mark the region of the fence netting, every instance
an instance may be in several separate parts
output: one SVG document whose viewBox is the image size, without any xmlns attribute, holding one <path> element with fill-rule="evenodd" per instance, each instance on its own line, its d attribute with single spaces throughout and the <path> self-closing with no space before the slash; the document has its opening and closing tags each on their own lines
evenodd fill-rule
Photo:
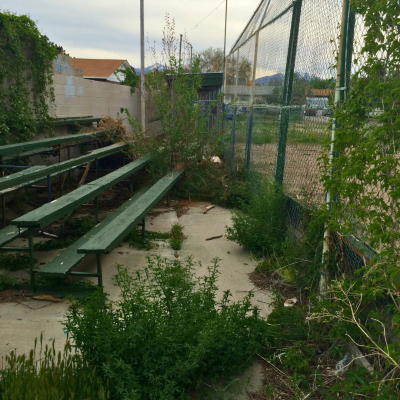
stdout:
<svg viewBox="0 0 400 400">
<path fill-rule="evenodd" d="M 231 136 L 230 157 L 234 167 L 243 166 L 281 184 L 290 200 L 289 218 L 297 228 L 302 225 L 295 221 L 301 219 L 302 210 L 309 210 L 326 202 L 326 194 L 321 180 L 320 157 L 327 152 L 326 143 L 332 132 L 332 117 L 335 99 L 335 90 L 343 11 L 343 0 L 265 0 L 260 3 L 253 16 L 232 48 L 226 60 L 225 81 L 225 102 L 228 108 L 226 127 Z M 354 271 L 366 262 L 365 254 L 373 249 L 367 249 L 361 230 L 349 238 L 336 233 L 331 238 L 332 253 L 337 253 L 338 273 Z M 363 45 L 364 25 L 362 17 L 356 15 L 349 75 L 355 72 L 363 62 L 360 53 Z"/>
</svg>

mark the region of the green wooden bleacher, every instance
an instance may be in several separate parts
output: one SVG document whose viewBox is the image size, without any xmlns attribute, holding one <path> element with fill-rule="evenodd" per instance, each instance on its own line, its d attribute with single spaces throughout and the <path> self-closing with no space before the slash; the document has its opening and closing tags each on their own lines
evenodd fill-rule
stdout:
<svg viewBox="0 0 400 400">
<path fill-rule="evenodd" d="M 82 276 L 93 276 L 98 278 L 98 285 L 102 286 L 101 254 L 110 253 L 115 247 L 119 245 L 122 241 L 140 222 L 144 221 L 145 216 L 151 211 L 168 192 L 177 181 L 181 175 L 183 171 L 172 171 L 158 181 L 149 189 L 143 189 L 125 203 L 118 209 L 109 215 L 100 223 L 85 235 L 43 267 L 35 272 L 42 275 L 56 277 L 64 277 L 68 274 Z M 97 271 L 95 273 L 81 272 L 70 272 L 88 254 L 96 254 Z"/>
<path fill-rule="evenodd" d="M 161 179 L 142 195 L 138 197 L 136 201 L 128 207 L 107 225 L 107 229 L 103 229 L 78 248 L 78 253 L 91 254 L 102 254 L 111 252 L 139 223 L 148 213 L 168 192 L 177 181 L 182 173 L 182 171 L 174 170 Z"/>
<path fill-rule="evenodd" d="M 78 265 L 82 259 L 86 256 L 86 254 L 77 252 L 78 248 L 85 244 L 85 242 L 102 230 L 128 207 L 136 201 L 148 188 L 145 188 L 140 191 L 116 210 L 111 213 L 103 220 L 83 236 L 42 267 L 35 272 L 41 275 L 55 277 L 64 277 L 68 274 L 72 275 L 87 276 L 93 276 L 98 278 L 100 287 L 102 284 L 102 278 L 101 269 L 95 273 L 77 272 L 70 272 L 72 268 Z"/>
<path fill-rule="evenodd" d="M 126 148 L 126 144 L 117 144 L 95 150 L 85 155 L 69 160 L 47 166 L 35 166 L 0 178 L 0 191 L 10 188 L 18 186 L 22 184 L 28 184 L 35 181 L 44 179 L 48 176 L 67 171 L 77 167 L 95 159 L 99 159 L 121 151 Z"/>
<path fill-rule="evenodd" d="M 109 188 L 113 186 L 142 168 L 149 162 L 149 159 L 144 157 L 130 163 L 96 180 L 86 184 L 65 195 L 30 212 L 14 220 L 10 223 L 20 228 L 42 228 L 48 225 L 79 207 L 79 206 L 96 197 Z"/>
<path fill-rule="evenodd" d="M 0 158 L 7 155 L 16 154 L 21 154 L 25 152 L 49 146 L 53 146 L 58 145 L 65 143 L 75 142 L 79 142 L 92 140 L 101 137 L 106 133 L 102 132 L 90 133 L 86 133 L 73 135 L 59 136 L 26 142 L 0 146 Z"/>
<path fill-rule="evenodd" d="M 25 229 L 28 236 L 28 248 L 25 250 L 29 252 L 30 272 L 30 279 L 32 290 L 35 288 L 33 246 L 33 229 L 47 226 L 58 219 L 66 215 L 88 201 L 98 196 L 103 192 L 136 172 L 148 164 L 149 160 L 146 156 L 124 166 L 114 171 L 71 192 L 24 215 L 12 221 L 11 224 L 20 229 Z"/>
</svg>

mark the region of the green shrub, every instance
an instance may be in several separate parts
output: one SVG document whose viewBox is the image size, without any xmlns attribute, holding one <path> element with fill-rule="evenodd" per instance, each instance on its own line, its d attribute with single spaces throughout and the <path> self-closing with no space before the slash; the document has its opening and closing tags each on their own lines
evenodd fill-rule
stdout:
<svg viewBox="0 0 400 400">
<path fill-rule="evenodd" d="M 128 236 L 126 240 L 129 242 L 129 246 L 134 247 L 140 250 L 141 249 L 149 250 L 153 248 L 159 245 L 153 241 L 157 240 L 166 240 L 170 239 L 171 235 L 170 233 L 166 233 L 150 231 L 145 230 L 145 234 L 143 238 L 142 229 L 134 229 Z"/>
<path fill-rule="evenodd" d="M 40 350 L 38 356 L 36 353 L 37 339 L 35 345 L 28 355 L 17 356 L 15 352 L 11 351 L 10 355 L 6 356 L 5 364 L 0 371 L 0 400 L 86 400 L 90 399 L 105 400 L 110 398 L 107 388 L 103 381 L 98 377 L 95 369 L 89 369 L 78 353 L 72 354 L 72 346 L 67 342 L 63 352 L 56 352 L 54 346 L 54 340 L 51 348 L 46 345 L 43 351 L 41 336 L 40 343 Z"/>
<path fill-rule="evenodd" d="M 7 254 L 0 254 L 0 269 L 2 269 L 12 271 L 17 271 L 21 269 L 25 269 L 29 267 L 29 257 L 27 254 L 15 253 L 11 253 Z"/>
<path fill-rule="evenodd" d="M 287 268 L 293 277 L 297 287 L 310 293 L 315 293 L 318 291 L 321 274 L 324 264 L 322 255 L 324 226 L 320 215 L 315 208 L 311 211 L 303 209 L 300 213 L 301 217 L 301 222 L 297 227 L 293 227 L 287 231 L 286 240 L 284 244 L 283 260 L 281 267 L 288 266 Z"/>
<path fill-rule="evenodd" d="M 182 246 L 183 239 L 182 227 L 178 224 L 176 224 L 172 226 L 170 243 L 172 248 L 175 250 L 180 250 Z"/>
<path fill-rule="evenodd" d="M 286 208 L 287 200 L 279 187 L 272 183 L 260 177 L 256 177 L 252 183 L 252 192 L 249 204 L 242 205 L 243 211 L 235 211 L 232 217 L 233 226 L 227 229 L 227 235 L 228 239 L 236 242 L 244 247 L 258 257 L 265 257 L 269 256 L 275 252 L 280 253 L 282 249 L 282 245 L 285 240 L 286 229 Z"/>
<path fill-rule="evenodd" d="M 16 286 L 18 283 L 18 281 L 16 279 L 7 277 L 8 276 L 0 275 L 0 291 L 6 289 L 6 288 L 11 286 L 12 287 Z"/>
<path fill-rule="evenodd" d="M 250 293 L 241 301 L 231 304 L 229 291 L 225 292 L 221 301 L 216 301 L 218 258 L 208 269 L 208 275 L 201 278 L 195 278 L 193 274 L 194 263 L 191 257 L 182 262 L 148 257 L 148 266 L 133 277 L 120 265 L 114 281 L 121 290 L 121 299 L 116 302 L 107 302 L 102 291 L 96 292 L 89 301 L 80 308 L 73 307 L 68 311 L 66 327 L 81 350 L 85 360 L 110 380 L 113 393 L 116 399 L 188 399 L 190 390 L 198 388 L 204 380 L 214 380 L 228 377 L 244 368 L 261 348 L 264 325 L 258 314 L 258 309 L 251 306 Z"/>
<path fill-rule="evenodd" d="M 64 237 L 66 238 L 54 239 L 50 239 L 43 242 L 35 243 L 34 245 L 34 249 L 38 251 L 46 251 L 58 249 L 62 249 L 66 248 L 78 240 L 76 237 Z"/>
</svg>

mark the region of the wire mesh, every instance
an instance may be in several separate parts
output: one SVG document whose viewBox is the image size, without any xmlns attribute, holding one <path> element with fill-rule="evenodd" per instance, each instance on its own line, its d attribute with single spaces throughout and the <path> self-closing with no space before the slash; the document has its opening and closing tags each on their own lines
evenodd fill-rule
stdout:
<svg viewBox="0 0 400 400">
<path fill-rule="evenodd" d="M 318 164 L 318 159 L 321 155 L 322 145 L 330 135 L 330 119 L 334 97 L 334 89 L 336 73 L 336 56 L 339 44 L 341 14 L 343 0 L 326 0 L 320 1 L 304 0 L 302 5 L 297 48 L 291 103 L 291 117 L 289 124 L 284 177 L 283 183 L 287 193 L 296 199 L 309 205 L 314 204 L 322 204 L 325 199 L 324 189 L 320 181 L 320 174 Z"/>
<path fill-rule="evenodd" d="M 282 97 L 288 47 L 289 43 L 291 21 L 292 17 L 292 12 L 291 10 L 273 24 L 268 25 L 267 27 L 260 31 L 258 41 L 257 65 L 256 69 L 253 105 L 253 122 L 252 141 L 251 164 L 252 169 L 265 174 L 268 178 L 273 179 L 275 171 L 275 166 L 277 155 L 277 148 L 279 127 L 280 107 Z"/>
<path fill-rule="evenodd" d="M 339 50 L 344 0 L 265 0 L 260 3 L 249 23 L 233 47 L 227 60 L 234 60 L 236 71 L 229 78 L 226 89 L 230 96 L 225 98 L 228 103 L 236 102 L 232 109 L 228 130 L 231 134 L 231 159 L 240 164 L 248 155 L 249 161 L 244 164 L 251 170 L 260 172 L 268 178 L 278 180 L 280 164 L 283 168 L 283 187 L 290 200 L 289 219 L 297 229 L 302 230 L 301 208 L 307 209 L 324 204 L 326 196 L 321 180 L 320 157 L 327 154 L 327 147 L 323 145 L 328 143 L 332 132 L 331 118 L 335 101 L 336 67 Z M 335 274 L 353 272 L 368 261 L 375 251 L 367 245 L 366 223 L 360 224 L 352 236 L 343 236 L 339 233 L 332 234 L 330 248 L 336 267 Z M 364 43 L 365 25 L 362 17 L 356 15 L 352 59 L 350 75 L 355 73 L 365 61 L 361 53 Z M 387 196 L 380 188 L 371 188 L 371 195 L 374 189 L 378 196 Z M 296 26 L 296 13 L 299 9 L 300 20 Z"/>
</svg>

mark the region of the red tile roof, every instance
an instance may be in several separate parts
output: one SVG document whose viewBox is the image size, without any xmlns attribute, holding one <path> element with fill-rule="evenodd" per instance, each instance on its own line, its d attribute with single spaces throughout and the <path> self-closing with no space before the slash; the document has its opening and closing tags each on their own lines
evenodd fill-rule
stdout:
<svg viewBox="0 0 400 400">
<path fill-rule="evenodd" d="M 72 66 L 79 69 L 83 69 L 83 76 L 86 77 L 106 78 L 112 75 L 117 69 L 121 67 L 126 60 L 121 60 L 99 59 L 94 59 L 72 58 Z"/>
<path fill-rule="evenodd" d="M 319 97 L 328 97 L 332 94 L 332 90 L 330 89 L 310 89 L 310 93 L 312 96 Z"/>
</svg>

